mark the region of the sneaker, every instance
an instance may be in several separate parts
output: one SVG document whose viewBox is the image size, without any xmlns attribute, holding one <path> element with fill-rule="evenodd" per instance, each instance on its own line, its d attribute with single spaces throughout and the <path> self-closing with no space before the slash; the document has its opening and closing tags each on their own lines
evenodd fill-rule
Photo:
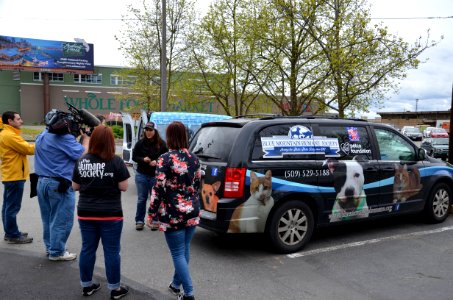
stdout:
<svg viewBox="0 0 453 300">
<path fill-rule="evenodd" d="M 28 237 L 28 233 L 26 232 L 21 232 L 21 236 Z M 4 236 L 4 240 L 7 241 L 10 239 L 11 239 L 11 238 Z"/>
<path fill-rule="evenodd" d="M 151 231 L 157 231 L 159 229 L 159 225 L 158 221 L 154 220 L 152 222 Z"/>
<path fill-rule="evenodd" d="M 123 286 L 121 286 L 119 290 L 112 290 L 111 293 L 111 299 L 119 299 L 126 295 L 129 292 L 127 287 Z"/>
<path fill-rule="evenodd" d="M 170 292 L 174 295 L 178 296 L 180 293 L 181 292 L 179 288 L 177 288 L 173 287 L 172 283 L 171 282 L 168 288 Z"/>
<path fill-rule="evenodd" d="M 137 231 L 140 231 L 144 229 L 144 224 L 142 223 L 136 223 L 136 227 L 135 227 Z"/>
<path fill-rule="evenodd" d="M 194 296 L 187 296 L 183 294 L 179 294 L 177 298 L 177 300 L 195 300 Z"/>
<path fill-rule="evenodd" d="M 54 261 L 68 261 L 75 260 L 77 258 L 77 254 L 68 252 L 69 251 L 65 251 L 63 255 L 59 256 L 49 256 L 49 260 Z"/>
<path fill-rule="evenodd" d="M 100 284 L 98 283 L 93 283 L 92 285 L 88 287 L 84 287 L 82 291 L 83 296 L 90 296 L 100 289 Z"/>
<path fill-rule="evenodd" d="M 10 244 L 23 244 L 30 243 L 34 240 L 32 239 L 34 238 L 22 235 L 20 237 L 16 238 L 7 238 L 7 243 Z"/>
</svg>

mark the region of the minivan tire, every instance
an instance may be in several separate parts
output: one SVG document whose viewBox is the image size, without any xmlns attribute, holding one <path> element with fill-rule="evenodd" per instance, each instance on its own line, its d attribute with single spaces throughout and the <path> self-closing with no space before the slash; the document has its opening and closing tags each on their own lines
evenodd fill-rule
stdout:
<svg viewBox="0 0 453 300">
<path fill-rule="evenodd" d="M 424 210 L 425 215 L 426 219 L 429 223 L 440 223 L 444 221 L 448 217 L 450 206 L 452 202 L 452 192 L 450 187 L 445 183 L 439 183 L 435 185 L 430 194 Z"/>
<path fill-rule="evenodd" d="M 277 207 L 270 217 L 266 232 L 273 247 L 278 253 L 291 253 L 300 250 L 310 241 L 314 227 L 314 219 L 312 211 L 303 201 L 292 200 L 282 204 L 281 206 Z"/>
</svg>

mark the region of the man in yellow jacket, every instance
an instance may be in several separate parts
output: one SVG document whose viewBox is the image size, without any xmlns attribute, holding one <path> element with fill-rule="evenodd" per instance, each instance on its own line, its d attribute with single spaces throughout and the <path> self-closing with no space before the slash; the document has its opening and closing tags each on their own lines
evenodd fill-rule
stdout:
<svg viewBox="0 0 453 300">
<path fill-rule="evenodd" d="M 35 150 L 35 145 L 27 143 L 21 136 L 21 128 L 23 121 L 17 112 L 7 111 L 2 114 L 3 129 L 0 133 L 0 149 L 1 171 L 1 180 L 4 186 L 2 213 L 2 220 L 5 233 L 4 240 L 11 244 L 23 244 L 32 242 L 33 238 L 29 237 L 27 233 L 19 231 L 16 219 L 16 217 L 21 207 L 25 181 L 29 178 L 29 165 L 27 155 L 33 155 Z"/>
</svg>

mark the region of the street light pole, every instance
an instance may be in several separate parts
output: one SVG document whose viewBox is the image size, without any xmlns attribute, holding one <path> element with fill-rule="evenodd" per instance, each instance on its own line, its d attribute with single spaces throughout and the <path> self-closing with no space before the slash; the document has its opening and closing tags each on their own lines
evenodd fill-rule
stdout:
<svg viewBox="0 0 453 300">
<path fill-rule="evenodd" d="M 448 161 L 449 163 L 453 163 L 453 137 L 451 127 L 453 123 L 453 116 L 452 112 L 453 106 L 453 83 L 452 85 L 451 104 L 450 110 L 450 114 L 449 133 L 449 144 Z"/>
<path fill-rule="evenodd" d="M 166 57 L 166 0 L 162 0 L 162 22 L 161 26 L 162 30 L 161 55 L 161 67 L 160 65 L 161 71 L 161 111 L 165 112 L 166 110 L 166 106 L 167 98 L 166 100 L 167 82 Z"/>
</svg>

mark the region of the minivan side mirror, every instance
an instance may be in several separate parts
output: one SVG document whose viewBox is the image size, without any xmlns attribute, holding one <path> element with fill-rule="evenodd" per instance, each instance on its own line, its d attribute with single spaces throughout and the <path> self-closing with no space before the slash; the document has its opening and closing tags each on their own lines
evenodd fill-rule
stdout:
<svg viewBox="0 0 453 300">
<path fill-rule="evenodd" d="M 418 148 L 418 156 L 419 160 L 425 160 L 427 155 L 426 152 L 426 150 L 422 148 Z"/>
</svg>

